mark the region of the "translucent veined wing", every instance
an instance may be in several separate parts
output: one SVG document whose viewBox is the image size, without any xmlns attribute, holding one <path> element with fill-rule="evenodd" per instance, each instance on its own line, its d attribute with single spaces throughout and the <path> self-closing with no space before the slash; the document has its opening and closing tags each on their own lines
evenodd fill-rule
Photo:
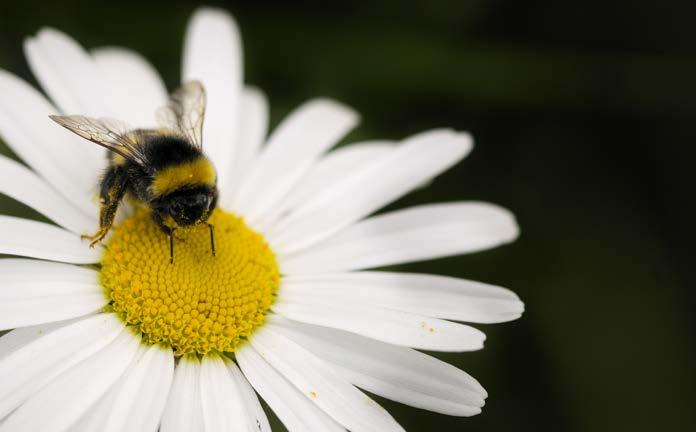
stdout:
<svg viewBox="0 0 696 432">
<path fill-rule="evenodd" d="M 125 123 L 121 121 L 113 119 L 99 119 L 76 115 L 66 116 L 51 115 L 50 118 L 60 125 L 80 136 L 86 139 L 102 146 L 147 169 L 150 164 L 137 139 L 137 133 Z"/>
<path fill-rule="evenodd" d="M 160 108 L 157 113 L 157 119 L 161 126 L 179 133 L 197 148 L 202 150 L 202 130 L 206 105 L 206 94 L 202 84 L 198 81 L 190 81 L 183 84 L 171 94 L 168 104 Z"/>
</svg>

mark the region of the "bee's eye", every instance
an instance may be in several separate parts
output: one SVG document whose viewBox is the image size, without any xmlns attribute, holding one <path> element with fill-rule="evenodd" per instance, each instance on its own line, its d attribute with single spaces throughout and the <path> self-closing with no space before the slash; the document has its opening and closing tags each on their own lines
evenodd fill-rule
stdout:
<svg viewBox="0 0 696 432">
<path fill-rule="evenodd" d="M 182 211 L 184 206 L 183 205 L 180 201 L 173 201 L 170 205 L 170 211 L 174 213 L 178 213 Z"/>
<path fill-rule="evenodd" d="M 207 202 L 207 196 L 203 194 L 199 194 L 201 195 L 197 195 L 195 201 L 195 205 L 199 205 L 202 206 L 206 204 Z"/>
</svg>

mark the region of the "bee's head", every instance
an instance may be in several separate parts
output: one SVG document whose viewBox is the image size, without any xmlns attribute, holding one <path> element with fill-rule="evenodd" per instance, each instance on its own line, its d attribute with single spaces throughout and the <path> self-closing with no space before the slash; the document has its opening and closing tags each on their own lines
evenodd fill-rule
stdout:
<svg viewBox="0 0 696 432">
<path fill-rule="evenodd" d="M 166 211 L 174 220 L 180 226 L 189 226 L 206 220 L 215 206 L 216 198 L 214 190 L 208 189 L 199 189 L 197 190 L 183 191 L 173 194 L 165 200 L 166 204 L 164 207 Z"/>
</svg>

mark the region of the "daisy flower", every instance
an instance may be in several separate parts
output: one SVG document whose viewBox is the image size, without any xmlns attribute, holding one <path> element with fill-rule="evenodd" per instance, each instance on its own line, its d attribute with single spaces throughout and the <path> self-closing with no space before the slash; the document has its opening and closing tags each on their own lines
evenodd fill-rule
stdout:
<svg viewBox="0 0 696 432">
<path fill-rule="evenodd" d="M 170 264 L 168 241 L 142 208 L 123 212 L 103 245 L 93 249 L 79 237 L 98 228 L 96 189 L 107 160 L 105 150 L 59 127 L 47 118 L 54 113 L 118 118 L 140 128 L 155 128 L 155 110 L 167 102 L 167 90 L 153 67 L 135 52 L 120 48 L 85 49 L 55 29 L 44 29 L 25 41 L 25 52 L 32 71 L 49 99 L 16 76 L 0 70 L 0 135 L 25 165 L 0 156 L 0 191 L 38 211 L 53 223 L 0 215 L 0 253 L 17 257 L 0 259 L 0 330 L 11 330 L 0 338 L 0 431 L 269 431 L 270 427 L 257 393 L 290 431 L 398 431 L 404 429 L 361 389 L 421 409 L 456 416 L 478 415 L 488 394 L 474 377 L 421 351 L 461 352 L 482 349 L 485 334 L 463 323 L 497 323 L 519 318 L 524 306 L 508 289 L 451 277 L 369 270 L 386 266 L 486 250 L 514 240 L 519 232 L 511 212 L 484 202 L 456 202 L 419 206 L 373 215 L 376 211 L 424 184 L 462 160 L 473 147 L 470 135 L 448 129 L 433 129 L 398 141 L 378 140 L 332 148 L 359 122 L 356 112 L 327 98 L 311 100 L 294 110 L 268 135 L 268 106 L 262 91 L 243 85 L 240 38 L 233 18 L 221 11 L 203 8 L 193 15 L 184 41 L 182 81 L 200 80 L 209 94 L 204 129 L 204 150 L 217 169 L 220 206 L 210 218 L 216 228 L 217 257 L 210 254 L 207 231 L 191 229 L 179 237 L 175 264 Z"/>
</svg>

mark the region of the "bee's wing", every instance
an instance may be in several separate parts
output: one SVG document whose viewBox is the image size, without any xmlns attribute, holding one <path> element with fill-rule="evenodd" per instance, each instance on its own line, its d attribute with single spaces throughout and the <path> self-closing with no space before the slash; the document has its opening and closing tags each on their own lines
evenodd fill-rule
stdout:
<svg viewBox="0 0 696 432">
<path fill-rule="evenodd" d="M 60 125 L 80 136 L 86 139 L 102 146 L 145 168 L 149 166 L 148 160 L 137 140 L 137 134 L 131 133 L 132 129 L 126 123 L 113 119 L 99 119 L 76 115 L 66 116 L 51 115 L 50 118 Z"/>
<path fill-rule="evenodd" d="M 206 104 L 206 94 L 202 84 L 198 81 L 190 81 L 183 84 L 171 94 L 168 104 L 160 108 L 157 113 L 157 119 L 161 126 L 172 130 L 181 134 L 193 145 L 197 148 L 202 150 L 202 130 Z"/>
</svg>

